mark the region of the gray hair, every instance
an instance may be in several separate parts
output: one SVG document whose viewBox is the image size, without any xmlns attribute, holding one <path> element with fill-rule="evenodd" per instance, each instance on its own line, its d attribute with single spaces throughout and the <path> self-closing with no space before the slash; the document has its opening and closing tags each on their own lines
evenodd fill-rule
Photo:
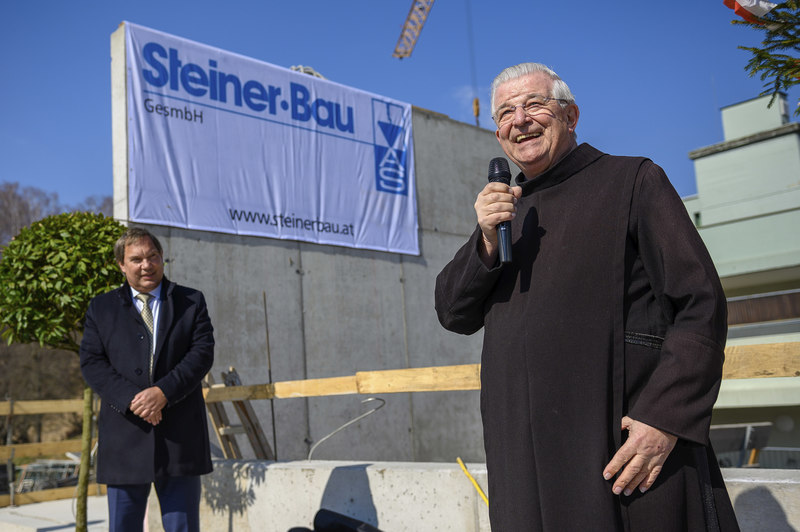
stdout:
<svg viewBox="0 0 800 532">
<path fill-rule="evenodd" d="M 158 239 L 146 229 L 138 227 L 130 227 L 123 234 L 116 242 L 114 246 L 114 252 L 115 258 L 118 263 L 124 263 L 125 248 L 129 245 L 137 242 L 144 238 L 149 238 L 160 255 L 163 256 L 163 249 Z"/>
<path fill-rule="evenodd" d="M 549 76 L 552 81 L 552 89 L 549 97 L 565 101 L 559 101 L 562 107 L 575 103 L 575 98 L 568 86 L 554 71 L 545 65 L 538 63 L 528 63 L 523 63 L 504 69 L 493 81 L 490 88 L 490 108 L 493 117 L 496 111 L 495 104 L 495 94 L 498 87 L 505 82 L 527 75 L 541 72 Z"/>
</svg>

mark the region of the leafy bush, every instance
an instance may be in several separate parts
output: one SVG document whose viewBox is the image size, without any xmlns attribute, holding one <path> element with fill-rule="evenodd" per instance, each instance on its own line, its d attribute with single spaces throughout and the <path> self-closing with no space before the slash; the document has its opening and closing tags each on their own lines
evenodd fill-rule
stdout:
<svg viewBox="0 0 800 532">
<path fill-rule="evenodd" d="M 85 313 L 92 298 L 119 285 L 122 277 L 113 257 L 113 245 L 126 228 L 112 218 L 86 212 L 72 212 L 47 217 L 20 231 L 3 250 L 3 255 L 0 261 L 0 327 L 4 328 L 2 337 L 10 343 L 37 342 L 42 345 L 78 352 Z"/>
</svg>

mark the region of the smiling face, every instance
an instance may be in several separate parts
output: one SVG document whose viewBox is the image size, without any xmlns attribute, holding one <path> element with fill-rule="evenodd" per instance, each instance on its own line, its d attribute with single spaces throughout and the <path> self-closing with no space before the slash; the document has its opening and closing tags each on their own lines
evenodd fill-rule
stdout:
<svg viewBox="0 0 800 532">
<path fill-rule="evenodd" d="M 563 107 L 555 99 L 528 115 L 521 107 L 534 95 L 552 97 L 552 79 L 544 72 L 535 72 L 505 82 L 497 87 L 494 98 L 498 108 L 493 110 L 496 117 L 498 109 L 514 106 L 513 119 L 497 128 L 496 136 L 505 154 L 518 165 L 527 179 L 532 179 L 547 170 L 571 150 L 576 144 L 573 134 L 579 117 L 578 107 L 574 103 Z"/>
<path fill-rule="evenodd" d="M 159 286 L 163 277 L 163 257 L 149 237 L 142 237 L 127 245 L 125 249 L 123 262 L 118 263 L 120 268 L 131 287 L 140 292 L 150 292 Z"/>
</svg>

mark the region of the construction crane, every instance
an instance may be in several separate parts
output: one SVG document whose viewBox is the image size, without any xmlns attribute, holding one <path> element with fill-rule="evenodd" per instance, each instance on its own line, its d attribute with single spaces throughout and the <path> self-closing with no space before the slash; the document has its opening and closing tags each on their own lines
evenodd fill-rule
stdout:
<svg viewBox="0 0 800 532">
<path fill-rule="evenodd" d="M 400 59 L 410 56 L 424 24 L 433 5 L 434 0 L 412 0 L 412 4 L 394 51 L 392 55 Z M 473 45 L 472 28 L 469 0 L 466 0 L 467 23 L 469 36 L 470 61 L 472 74 L 472 79 L 473 89 L 477 90 L 477 84 L 475 78 L 475 62 Z M 473 100 L 473 110 L 476 126 L 480 127 L 479 117 L 480 111 L 479 98 L 476 96 Z"/>
<path fill-rule="evenodd" d="M 393 56 L 401 59 L 410 56 L 429 13 L 435 0 L 413 0 L 411 8 L 405 22 L 394 51 Z"/>
</svg>

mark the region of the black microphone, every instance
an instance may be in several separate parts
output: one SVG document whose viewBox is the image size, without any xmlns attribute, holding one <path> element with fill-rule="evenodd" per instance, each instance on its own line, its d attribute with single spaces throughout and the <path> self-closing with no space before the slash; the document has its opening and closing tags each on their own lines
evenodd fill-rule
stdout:
<svg viewBox="0 0 800 532">
<path fill-rule="evenodd" d="M 497 233 L 499 248 L 499 258 L 501 263 L 509 263 L 512 261 L 511 248 L 511 229 L 509 221 L 503 221 L 497 225 Z M 489 182 L 500 182 L 510 186 L 511 173 L 509 169 L 509 165 L 506 159 L 502 157 L 498 157 L 491 160 L 489 164 L 488 178 Z"/>
</svg>

